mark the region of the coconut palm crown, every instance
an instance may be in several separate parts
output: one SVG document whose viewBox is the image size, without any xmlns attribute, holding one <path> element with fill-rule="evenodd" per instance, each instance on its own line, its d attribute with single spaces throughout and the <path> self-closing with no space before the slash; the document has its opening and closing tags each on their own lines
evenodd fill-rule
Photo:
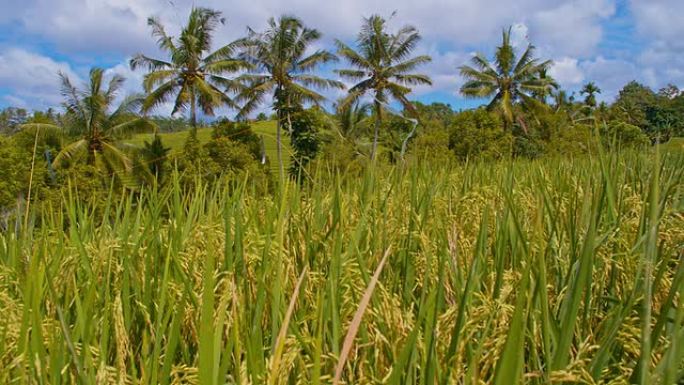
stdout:
<svg viewBox="0 0 684 385">
<path fill-rule="evenodd" d="M 356 41 L 357 50 L 353 49 L 341 41 L 337 40 L 338 54 L 345 59 L 353 68 L 336 70 L 341 77 L 357 83 L 350 88 L 347 97 L 338 105 L 342 109 L 346 109 L 365 95 L 372 94 L 376 122 L 375 120 L 371 158 L 374 159 L 377 149 L 378 133 L 383 113 L 384 106 L 391 100 L 398 101 L 407 111 L 414 113 L 415 109 L 407 96 L 412 90 L 410 86 L 427 85 L 432 85 L 431 79 L 426 75 L 413 73 L 419 66 L 432 61 L 428 55 L 410 56 L 421 38 L 417 30 L 411 26 L 405 26 L 401 28 L 394 34 L 388 33 L 385 19 L 377 15 L 373 15 L 365 19 Z"/>
<path fill-rule="evenodd" d="M 150 121 L 137 115 L 143 100 L 142 95 L 134 95 L 123 98 L 118 107 L 114 106 L 125 80 L 121 75 L 113 75 L 105 86 L 105 71 L 100 68 L 92 68 L 89 75 L 89 82 L 84 89 L 79 90 L 64 73 L 60 73 L 61 85 L 61 93 L 64 98 L 65 115 L 61 125 L 42 123 L 34 123 L 23 125 L 27 129 L 42 129 L 59 131 L 77 139 L 63 147 L 53 161 L 53 166 L 58 167 L 70 160 L 84 159 L 89 164 L 108 171 L 129 171 L 131 166 L 131 161 L 127 155 L 116 146 L 116 140 L 127 134 L 144 131 L 154 130 L 156 126 Z"/>
<path fill-rule="evenodd" d="M 493 98 L 486 108 L 491 109 L 499 109 L 504 119 L 506 128 L 510 128 L 514 121 L 521 122 L 521 118 L 515 114 L 514 108 L 515 104 L 521 104 L 525 110 L 533 110 L 542 104 L 533 95 L 548 95 L 555 84 L 552 78 L 540 75 L 545 73 L 552 63 L 550 60 L 542 61 L 534 57 L 535 46 L 528 44 L 522 55 L 518 56 L 511 42 L 511 27 L 502 32 L 502 43 L 496 50 L 493 63 L 489 61 L 481 54 L 476 54 L 472 59 L 472 65 L 466 65 L 459 67 L 460 73 L 467 80 L 460 90 L 464 96 L 476 98 Z"/>
<path fill-rule="evenodd" d="M 327 99 L 314 89 L 344 89 L 344 83 L 311 74 L 318 66 L 338 60 L 335 55 L 325 50 L 318 50 L 309 54 L 310 46 L 321 38 L 321 33 L 315 29 L 307 28 L 300 19 L 290 16 L 282 16 L 278 19 L 271 18 L 265 31 L 257 32 L 250 28 L 247 37 L 238 42 L 242 49 L 241 58 L 254 66 L 255 71 L 241 76 L 239 80 L 246 86 L 239 98 L 244 103 L 237 118 L 244 118 L 264 103 L 268 97 L 272 97 L 274 108 L 277 114 L 277 134 L 278 161 L 282 177 L 284 173 L 282 159 L 281 128 L 286 121 L 290 130 L 290 115 L 293 109 L 305 103 L 311 103 L 317 105 Z"/>
<path fill-rule="evenodd" d="M 187 24 L 176 39 L 168 35 L 160 21 L 155 18 L 149 18 L 148 23 L 160 49 L 168 53 L 169 60 L 154 59 L 143 54 L 136 54 L 130 61 L 130 67 L 134 70 L 140 67 L 146 68 L 149 72 L 144 78 L 143 87 L 148 94 L 142 106 L 143 112 L 147 112 L 160 105 L 173 100 L 173 114 L 189 110 L 191 124 L 194 129 L 197 125 L 197 108 L 206 115 L 213 116 L 216 108 L 223 106 L 238 108 L 228 93 L 240 91 L 240 83 L 225 76 L 250 68 L 249 64 L 243 60 L 234 58 L 235 45 L 230 43 L 212 52 L 212 37 L 217 27 L 225 22 L 220 12 L 206 8 L 192 8 Z"/>
</svg>

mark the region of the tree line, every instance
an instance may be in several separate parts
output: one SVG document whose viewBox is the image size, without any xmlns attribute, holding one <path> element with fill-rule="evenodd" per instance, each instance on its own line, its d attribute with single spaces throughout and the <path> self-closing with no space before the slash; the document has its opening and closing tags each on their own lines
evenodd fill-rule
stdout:
<svg viewBox="0 0 684 385">
<path fill-rule="evenodd" d="M 0 112 L 1 147 L 6 154 L 3 180 L 16 184 L 0 203 L 11 204 L 27 172 L 26 153 L 30 153 L 31 176 L 37 165 L 44 173 L 38 184 L 58 184 L 59 175 L 79 174 L 102 183 L 97 173 L 117 178 L 117 183 L 132 186 L 157 178 L 169 164 L 170 152 L 158 135 L 136 150 L 120 140 L 138 132 L 180 131 L 189 126 L 191 130 L 175 165 L 190 174 L 215 175 L 248 170 L 253 174 L 267 174 L 263 142 L 245 123 L 257 109 L 272 107 L 276 128 L 276 158 L 280 180 L 286 176 L 282 134 L 286 133 L 294 153 L 290 172 L 300 176 L 312 160 L 326 161 L 347 172 L 365 159 L 396 162 L 410 153 L 461 159 L 513 156 L 536 157 L 549 153 L 590 152 L 590 138 L 597 130 L 605 144 L 636 145 L 666 141 L 681 133 L 684 120 L 684 95 L 673 85 L 656 92 L 634 81 L 625 86 L 613 104 L 596 102 L 601 90 L 595 82 L 588 82 L 577 95 L 568 95 L 548 73 L 553 62 L 536 57 L 534 45 L 529 44 L 519 53 L 511 42 L 511 28 L 505 29 L 492 58 L 479 54 L 457 70 L 466 81 L 459 90 L 462 95 L 488 101 L 483 107 L 468 111 L 454 111 L 450 106 L 438 103 L 427 105 L 409 99 L 414 86 L 431 86 L 431 78 L 419 71 L 432 58 L 414 53 L 422 37 L 414 26 L 403 26 L 392 32 L 383 17 L 376 15 L 365 18 L 353 45 L 336 40 L 336 52 L 313 48 L 322 34 L 291 15 L 269 19 L 265 29 L 258 31 L 249 28 L 246 36 L 215 49 L 214 34 L 225 21 L 220 12 L 206 8 L 193 8 L 178 36 L 170 36 L 158 18 L 148 18 L 148 25 L 164 57 L 157 58 L 141 53 L 132 56 L 130 68 L 146 71 L 143 83 L 144 94 L 120 97 L 125 79 L 119 75 L 107 76 L 102 68 L 93 68 L 84 87 L 77 87 L 66 75 L 60 74 L 64 111 L 29 112 L 13 107 Z M 347 90 L 330 112 L 321 107 L 327 90 Z M 236 111 L 236 123 L 221 119 L 200 123 L 200 117 L 212 117 L 223 107 Z M 210 143 L 201 143 L 197 136 L 197 127 L 209 125 L 215 128 Z M 315 74 L 323 66 L 335 66 L 336 80 Z M 171 117 L 152 116 L 163 105 L 172 105 Z M 269 119 L 261 112 L 257 120 Z"/>
</svg>

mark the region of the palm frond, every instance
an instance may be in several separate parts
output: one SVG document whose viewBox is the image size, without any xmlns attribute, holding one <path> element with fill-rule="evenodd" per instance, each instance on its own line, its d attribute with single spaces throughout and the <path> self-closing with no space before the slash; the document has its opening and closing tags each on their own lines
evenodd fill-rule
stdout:
<svg viewBox="0 0 684 385">
<path fill-rule="evenodd" d="M 143 81 L 143 89 L 149 93 L 153 88 L 170 80 L 174 78 L 178 77 L 179 73 L 176 69 L 166 69 L 164 70 L 157 70 L 150 72 L 144 76 Z"/>
<path fill-rule="evenodd" d="M 393 65 L 388 68 L 386 72 L 390 74 L 404 74 L 407 72 L 415 70 L 419 66 L 428 63 L 432 61 L 431 57 L 426 55 L 421 55 Z"/>
<path fill-rule="evenodd" d="M 158 38 L 157 43 L 160 48 L 164 50 L 172 52 L 176 50 L 173 40 L 166 32 L 164 27 L 158 19 L 153 17 L 149 17 L 147 23 L 152 29 L 152 36 Z"/>
<path fill-rule="evenodd" d="M 289 86 L 290 91 L 296 101 L 300 103 L 312 103 L 317 105 L 327 99 L 324 96 L 312 90 L 292 82 Z"/>
<path fill-rule="evenodd" d="M 113 102 L 121 88 L 122 88 L 125 82 L 125 78 L 121 75 L 115 74 L 111 78 L 107 89 L 104 94 L 107 105 L 111 104 Z"/>
<path fill-rule="evenodd" d="M 534 60 L 532 56 L 534 53 L 535 48 L 532 44 L 528 44 L 527 48 L 526 49 L 519 59 L 518 62 L 513 70 L 513 73 L 519 73 L 524 66 L 525 66 L 529 63 L 534 61 Z"/>
<path fill-rule="evenodd" d="M 244 60 L 238 59 L 226 59 L 224 60 L 216 61 L 206 64 L 203 68 L 204 72 L 210 74 L 215 75 L 219 75 L 227 73 L 233 73 L 245 70 L 251 70 L 255 66 Z"/>
<path fill-rule="evenodd" d="M 362 94 L 374 88 L 374 83 L 373 79 L 366 79 L 356 84 L 349 89 L 349 93 L 360 93 Z"/>
<path fill-rule="evenodd" d="M 181 111 L 185 111 L 191 103 L 193 96 L 190 86 L 183 84 L 175 98 L 174 106 L 172 112 L 172 116 Z"/>
<path fill-rule="evenodd" d="M 113 168 L 116 170 L 117 166 L 123 166 L 124 171 L 129 173 L 132 169 L 132 160 L 123 152 L 113 145 L 107 142 L 102 142 L 102 151 L 108 163 L 114 166 Z"/>
<path fill-rule="evenodd" d="M 86 114 L 85 107 L 82 102 L 79 96 L 79 92 L 76 88 L 71 82 L 67 75 L 60 71 L 59 75 L 61 82 L 61 92 L 62 96 L 65 100 L 64 104 L 67 111 L 78 115 L 80 119 L 86 120 Z"/>
<path fill-rule="evenodd" d="M 118 119 L 127 115 L 131 115 L 139 113 L 143 105 L 145 98 L 143 95 L 135 94 L 125 97 L 124 99 L 117 108 L 108 118 L 108 122 L 117 122 Z"/>
<path fill-rule="evenodd" d="M 236 79 L 230 79 L 223 77 L 214 75 L 210 75 L 206 78 L 209 82 L 219 87 L 223 88 L 223 92 L 237 93 L 238 94 L 242 92 L 247 88 L 244 83 L 241 82 Z"/>
<path fill-rule="evenodd" d="M 53 167 L 60 167 L 65 161 L 73 159 L 85 153 L 87 149 L 88 143 L 87 139 L 81 139 L 67 145 L 58 153 L 53 161 Z"/>
<path fill-rule="evenodd" d="M 305 72 L 311 71 L 320 65 L 332 62 L 336 62 L 340 59 L 336 55 L 324 50 L 319 50 L 313 54 L 301 60 L 296 64 L 296 68 L 300 71 Z"/>
<path fill-rule="evenodd" d="M 406 75 L 395 75 L 394 78 L 401 84 L 414 86 L 415 85 L 432 85 L 432 81 L 430 77 L 426 75 L 418 74 L 408 74 Z"/>
<path fill-rule="evenodd" d="M 218 61 L 230 60 L 234 60 L 234 57 L 238 49 L 240 48 L 242 39 L 240 39 L 225 45 L 211 53 L 207 55 L 204 59 L 204 63 L 212 63 Z"/>
<path fill-rule="evenodd" d="M 314 87 L 325 90 L 330 89 L 343 89 L 346 87 L 343 83 L 339 81 L 322 78 L 318 76 L 312 75 L 296 75 L 291 78 L 295 81 L 307 87 Z"/>
<path fill-rule="evenodd" d="M 145 68 L 150 71 L 154 71 L 166 69 L 170 69 L 174 67 L 172 63 L 165 61 L 148 57 L 148 56 L 141 54 L 137 54 L 131 58 L 129 62 L 129 65 L 132 70 L 135 70 L 139 68 Z"/>
<path fill-rule="evenodd" d="M 176 92 L 180 88 L 182 88 L 178 82 L 175 78 L 168 81 L 160 86 L 148 95 L 145 99 L 142 105 L 142 112 L 146 113 L 150 111 L 156 107 L 167 102 L 171 99 L 172 94 Z"/>
<path fill-rule="evenodd" d="M 391 45 L 389 48 L 388 56 L 393 61 L 406 59 L 413 52 L 421 38 L 421 37 L 414 27 L 409 26 L 405 26 L 393 37 Z"/>
<path fill-rule="evenodd" d="M 359 99 L 364 95 L 365 91 L 355 90 L 350 90 L 346 96 L 337 102 L 337 107 L 338 111 L 342 111 L 350 109 L 353 104 L 358 103 Z"/>
<path fill-rule="evenodd" d="M 475 80 L 483 82 L 488 82 L 496 85 L 499 81 L 499 76 L 495 73 L 491 73 L 488 71 L 480 71 L 476 69 L 469 66 L 462 66 L 458 68 L 462 77 L 469 80 Z"/>
<path fill-rule="evenodd" d="M 237 106 L 232 99 L 227 96 L 222 90 L 220 90 L 208 82 L 203 80 L 200 80 L 194 83 L 199 106 L 205 115 L 213 116 L 215 108 L 225 105 L 232 108 L 237 108 Z"/>
<path fill-rule="evenodd" d="M 464 96 L 469 97 L 481 98 L 490 97 L 496 93 L 498 89 L 497 85 L 492 83 L 478 80 L 470 80 L 465 83 L 460 89 L 460 91 Z"/>
<path fill-rule="evenodd" d="M 264 102 L 265 98 L 266 92 L 260 92 L 256 93 L 253 93 L 249 99 L 246 99 L 246 101 L 236 115 L 236 117 L 238 120 L 246 118 L 249 114 L 253 112 Z"/>
<path fill-rule="evenodd" d="M 349 80 L 356 81 L 360 80 L 366 77 L 367 73 L 363 71 L 359 70 L 343 69 L 338 69 L 333 71 L 341 77 Z"/>
<path fill-rule="evenodd" d="M 130 134 L 150 132 L 155 132 L 158 130 L 158 126 L 152 121 L 148 119 L 144 118 L 134 118 L 110 127 L 108 131 L 113 135 L 117 137 Z"/>
<path fill-rule="evenodd" d="M 338 51 L 337 50 L 338 55 L 346 59 L 351 65 L 360 69 L 364 69 L 368 70 L 373 68 L 373 66 L 369 60 L 342 42 L 336 39 L 335 45 L 336 44 Z"/>
</svg>

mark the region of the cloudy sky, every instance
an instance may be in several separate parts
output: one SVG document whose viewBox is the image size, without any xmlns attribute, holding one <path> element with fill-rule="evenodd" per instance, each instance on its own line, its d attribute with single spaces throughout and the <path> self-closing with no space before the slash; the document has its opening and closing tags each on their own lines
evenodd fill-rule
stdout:
<svg viewBox="0 0 684 385">
<path fill-rule="evenodd" d="M 388 16 L 396 12 L 390 23 L 394 28 L 411 23 L 421 31 L 424 40 L 417 51 L 433 56 L 433 62 L 422 69 L 433 78 L 435 87 L 416 89 L 414 98 L 425 102 L 444 101 L 459 109 L 477 105 L 478 101 L 464 100 L 457 92 L 462 81 L 456 67 L 465 63 L 474 52 L 481 52 L 489 56 L 500 40 L 502 27 L 512 25 L 515 39 L 520 46 L 529 40 L 537 46 L 539 57 L 554 59 L 553 75 L 565 89 L 575 90 L 588 81 L 594 81 L 604 90 L 602 99 L 611 100 L 623 84 L 635 79 L 656 89 L 670 83 L 684 86 L 684 1 L 680 0 L 397 0 L 349 0 L 332 2 L 319 0 L 207 0 L 203 1 L 177 0 L 0 0 L 0 107 L 15 106 L 37 109 L 60 105 L 57 72 L 62 71 L 77 81 L 84 79 L 90 67 L 99 66 L 127 77 L 126 93 L 139 92 L 142 73 L 130 72 L 126 61 L 136 52 L 159 55 L 146 23 L 148 16 L 158 16 L 172 33 L 178 30 L 193 5 L 210 7 L 222 11 L 228 22 L 217 33 L 216 42 L 228 42 L 245 34 L 247 25 L 258 30 L 264 26 L 268 17 L 285 13 L 298 15 L 306 24 L 323 32 L 322 46 L 330 48 L 335 37 L 352 43 L 363 17 L 375 13 Z"/>
</svg>

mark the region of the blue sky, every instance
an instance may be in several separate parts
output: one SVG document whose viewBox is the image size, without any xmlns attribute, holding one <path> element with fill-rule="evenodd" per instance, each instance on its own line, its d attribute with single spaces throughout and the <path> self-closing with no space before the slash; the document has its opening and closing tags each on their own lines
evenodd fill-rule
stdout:
<svg viewBox="0 0 684 385">
<path fill-rule="evenodd" d="M 422 69 L 433 78 L 434 87 L 414 89 L 413 98 L 424 102 L 443 101 L 458 109 L 478 105 L 478 101 L 464 99 L 457 93 L 462 81 L 456 68 L 467 62 L 475 51 L 489 55 L 499 41 L 502 28 L 513 25 L 515 41 L 521 46 L 531 42 L 538 47 L 538 56 L 554 60 L 552 75 L 569 91 L 577 90 L 587 81 L 594 81 L 603 89 L 602 100 L 611 100 L 626 82 L 635 79 L 655 89 L 670 83 L 684 86 L 684 0 L 519 0 L 514 2 L 501 0 L 375 0 L 354 0 L 332 3 L 315 0 L 260 0 L 229 2 L 222 0 L 190 1 L 174 0 L 1 0 L 3 12 L 0 16 L 0 107 L 13 106 L 35 109 L 59 106 L 60 100 L 57 72 L 62 71 L 78 83 L 83 80 L 91 67 L 98 66 L 128 78 L 125 93 L 139 92 L 143 73 L 130 71 L 126 63 L 133 53 L 142 52 L 153 56 L 160 55 L 146 23 L 147 16 L 159 17 L 172 33 L 176 31 L 193 5 L 210 7 L 223 11 L 228 23 L 217 32 L 216 43 L 227 42 L 244 35 L 247 25 L 260 30 L 269 16 L 287 13 L 300 16 L 307 24 L 325 33 L 319 46 L 330 48 L 335 37 L 352 43 L 362 17 L 375 13 L 388 16 L 396 11 L 389 24 L 394 28 L 407 24 L 417 26 L 424 38 L 416 53 L 432 55 L 434 61 Z"/>
</svg>

